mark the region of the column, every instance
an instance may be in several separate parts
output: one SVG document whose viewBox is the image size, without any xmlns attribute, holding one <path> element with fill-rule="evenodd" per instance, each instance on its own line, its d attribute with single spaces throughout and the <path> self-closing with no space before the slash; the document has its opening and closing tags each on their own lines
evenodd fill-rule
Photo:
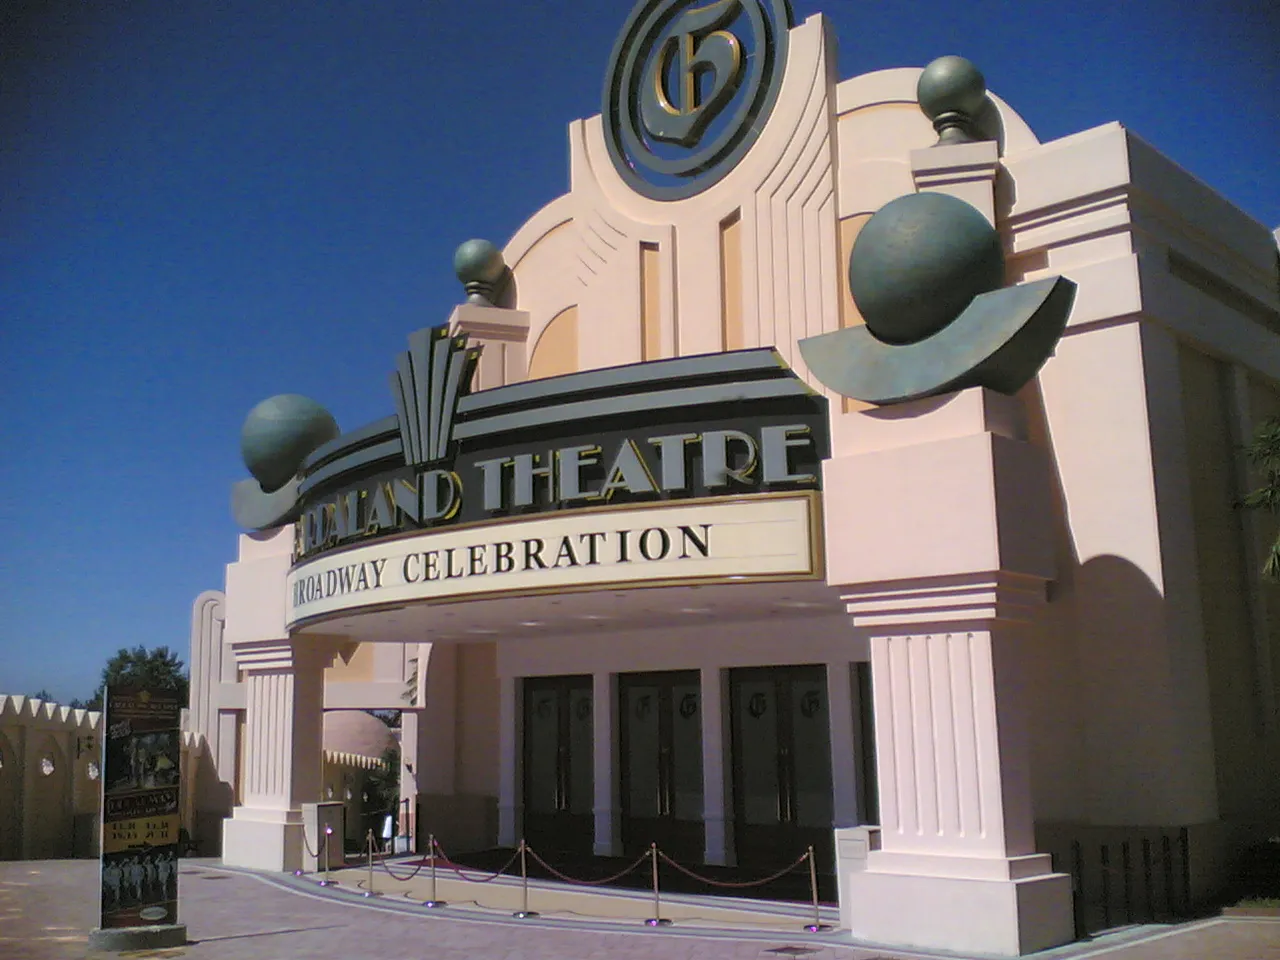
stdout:
<svg viewBox="0 0 1280 960">
<path fill-rule="evenodd" d="M 457 666 L 458 654 L 456 646 L 449 644 L 423 643 L 419 645 L 419 670 L 424 679 L 424 707 L 402 713 L 402 770 L 409 775 L 401 786 L 401 796 L 416 799 L 420 805 L 419 833 L 424 843 L 427 834 L 432 832 L 447 851 L 457 850 L 460 839 L 456 803 Z"/>
<path fill-rule="evenodd" d="M 189 714 L 188 729 L 203 736 L 214 758 L 218 758 L 221 729 L 218 721 L 219 695 L 223 681 L 223 645 L 222 641 L 225 601 L 224 595 L 219 591 L 205 591 L 196 598 L 192 612 Z"/>
<path fill-rule="evenodd" d="M 730 742 L 726 711 L 727 673 L 719 668 L 703 668 L 700 672 L 701 696 L 701 720 L 705 844 L 704 855 L 706 864 L 731 865 L 736 864 L 732 820 Z"/>
<path fill-rule="evenodd" d="M 1024 663 L 1044 640 L 1036 621 L 1055 573 L 1049 469 L 1044 452 L 1025 441 L 1016 400 L 979 389 L 895 407 L 891 421 L 874 411 L 853 415 L 846 431 L 835 431 L 835 456 L 823 465 L 828 581 L 839 588 L 855 627 L 870 643 L 881 828 L 859 843 L 837 843 L 842 919 L 858 939 L 906 947 L 1014 956 L 1066 943 L 1073 937 L 1070 877 L 1052 872 L 1051 857 L 1035 852 Z"/>
<path fill-rule="evenodd" d="M 941 192 L 957 197 L 978 209 L 990 223 L 995 224 L 994 185 L 999 165 L 998 147 L 996 141 L 981 141 L 970 143 L 940 145 L 912 151 L 910 156 L 913 178 L 918 192 Z"/>
<path fill-rule="evenodd" d="M 1050 856 L 1035 853 L 1023 683 L 1027 636 L 1018 621 L 1043 594 L 1043 585 L 1032 579 L 999 578 L 847 595 L 854 622 L 870 631 L 880 793 L 880 850 L 869 853 L 865 872 L 849 876 L 850 920 L 856 935 L 881 941 L 904 926 L 925 930 L 931 944 L 950 943 L 960 948 L 1014 956 L 1071 938 L 1070 877 L 1053 873 Z"/>
<path fill-rule="evenodd" d="M 235 776 L 237 760 L 237 742 L 236 731 L 239 710 L 221 709 L 217 715 L 218 737 L 217 753 L 214 758 L 214 765 L 226 796 L 225 808 L 229 808 L 243 798 L 235 797 Z"/>
<path fill-rule="evenodd" d="M 593 714 L 594 840 L 593 851 L 598 856 L 615 856 L 621 854 L 621 823 L 618 792 L 617 721 L 617 685 L 613 674 L 597 673 L 593 675 Z"/>
<path fill-rule="evenodd" d="M 530 316 L 527 311 L 470 303 L 456 306 L 448 321 L 450 335 L 466 334 L 471 344 L 482 348 L 473 388 L 479 391 L 525 380 L 527 375 L 527 346 Z"/>
<path fill-rule="evenodd" d="M 830 732 L 830 743 L 833 801 L 833 826 L 837 828 L 857 826 L 860 822 L 857 807 L 857 783 L 860 775 L 859 756 L 854 740 L 854 729 L 851 664 L 843 661 L 826 663 Z"/>
<path fill-rule="evenodd" d="M 1243 583 L 1246 599 L 1253 657 L 1254 693 L 1257 700 L 1257 719 L 1259 732 L 1265 737 L 1274 736 L 1276 724 L 1275 672 L 1269 639 L 1268 613 L 1262 578 L 1256 575 L 1245 576 Z M 1252 439 L 1252 418 L 1250 408 L 1249 377 L 1247 368 L 1238 363 L 1230 366 L 1229 409 L 1233 445 L 1236 449 L 1236 469 L 1237 497 L 1244 498 L 1253 489 L 1245 448 Z M 1265 559 L 1259 547 L 1266 542 L 1262 512 L 1256 510 L 1237 511 L 1241 525 L 1244 568 L 1249 572 L 1260 570 Z"/>
<path fill-rule="evenodd" d="M 289 871 L 301 868 L 303 861 L 302 804 L 321 801 L 323 691 L 325 666 L 331 665 L 337 645 L 323 638 L 268 640 L 235 645 L 238 668 L 244 672 L 246 695 L 246 723 L 243 747 L 244 794 L 231 819 L 224 820 L 223 859 L 226 864 L 268 870 Z"/>
<path fill-rule="evenodd" d="M 498 845 L 505 847 L 516 847 L 522 833 L 522 801 L 519 788 L 522 776 L 520 719 L 521 711 L 519 678 L 499 675 L 499 816 Z"/>
</svg>

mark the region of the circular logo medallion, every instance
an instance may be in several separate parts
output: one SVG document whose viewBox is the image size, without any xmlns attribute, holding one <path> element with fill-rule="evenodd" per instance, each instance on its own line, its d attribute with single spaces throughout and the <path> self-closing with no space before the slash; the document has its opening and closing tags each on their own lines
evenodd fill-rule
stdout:
<svg viewBox="0 0 1280 960">
<path fill-rule="evenodd" d="M 618 174 L 636 191 L 655 200 L 679 200 L 705 190 L 728 173 L 752 145 L 764 125 L 781 84 L 792 17 L 787 0 L 639 0 L 619 37 L 610 59 L 603 104 L 606 143 Z"/>
</svg>

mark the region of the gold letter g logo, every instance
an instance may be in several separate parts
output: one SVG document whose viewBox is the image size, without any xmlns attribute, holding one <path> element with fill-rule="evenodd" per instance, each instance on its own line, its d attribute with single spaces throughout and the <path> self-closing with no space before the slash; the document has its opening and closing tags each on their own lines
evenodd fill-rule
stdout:
<svg viewBox="0 0 1280 960">
<path fill-rule="evenodd" d="M 740 10 L 741 0 L 719 0 L 706 6 L 686 11 L 673 21 L 673 29 L 653 62 L 651 82 L 640 85 L 640 103 L 643 126 L 655 139 L 688 147 L 695 146 L 708 126 L 728 103 L 741 82 L 743 62 L 741 44 L 737 37 L 721 28 L 730 22 Z M 699 97 L 699 80 L 706 71 L 712 74 L 711 88 L 705 97 Z M 676 63 L 675 97 L 669 95 L 667 77 L 673 59 Z"/>
</svg>

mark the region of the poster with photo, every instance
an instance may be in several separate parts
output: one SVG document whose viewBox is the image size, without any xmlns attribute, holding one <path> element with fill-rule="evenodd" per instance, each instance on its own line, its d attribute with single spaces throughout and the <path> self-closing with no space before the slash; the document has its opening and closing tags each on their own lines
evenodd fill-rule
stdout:
<svg viewBox="0 0 1280 960">
<path fill-rule="evenodd" d="M 175 690 L 131 687 L 108 687 L 105 696 L 102 778 L 103 786 L 101 876 L 101 925 L 102 929 L 176 923 L 180 816 L 179 797 L 181 744 L 180 729 L 181 700 Z"/>
</svg>

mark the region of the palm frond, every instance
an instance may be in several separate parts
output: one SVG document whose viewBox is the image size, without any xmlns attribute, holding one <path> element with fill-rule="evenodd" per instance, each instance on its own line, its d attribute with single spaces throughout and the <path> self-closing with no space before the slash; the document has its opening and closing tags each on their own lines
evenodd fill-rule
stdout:
<svg viewBox="0 0 1280 960">
<path fill-rule="evenodd" d="M 1262 468 L 1273 475 L 1280 470 L 1280 417 L 1271 417 L 1259 425 L 1251 441 L 1245 447 L 1245 455 L 1253 466 Z"/>
<path fill-rule="evenodd" d="M 1276 541 L 1272 543 L 1262 569 L 1262 573 L 1265 578 L 1274 582 L 1280 582 L 1280 536 L 1277 536 Z"/>
<path fill-rule="evenodd" d="M 1280 479 L 1274 478 L 1272 482 L 1252 491 L 1239 501 L 1239 505 L 1248 509 L 1259 509 L 1274 513 L 1280 512 Z"/>
<path fill-rule="evenodd" d="M 1246 494 L 1236 505 L 1246 509 L 1263 510 L 1273 514 L 1280 513 L 1280 417 L 1269 417 L 1258 426 L 1250 443 L 1243 450 L 1250 464 L 1262 474 L 1262 485 Z M 1267 550 L 1261 573 L 1263 578 L 1275 582 L 1280 582 L 1280 533 Z"/>
</svg>

